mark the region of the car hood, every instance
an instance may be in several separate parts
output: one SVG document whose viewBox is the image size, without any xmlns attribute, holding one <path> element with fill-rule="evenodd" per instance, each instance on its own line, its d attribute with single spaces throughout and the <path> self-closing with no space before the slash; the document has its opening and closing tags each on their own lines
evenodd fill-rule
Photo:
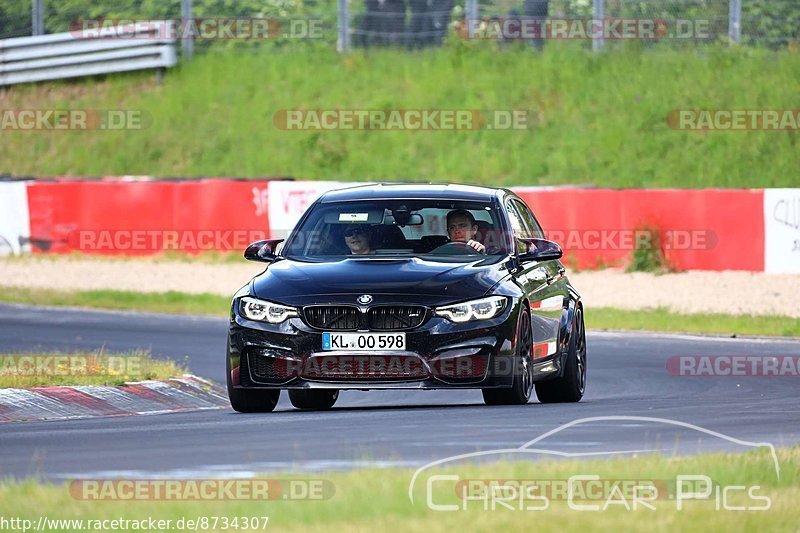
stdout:
<svg viewBox="0 0 800 533">
<path fill-rule="evenodd" d="M 256 297 L 290 305 L 307 305 L 317 303 L 356 303 L 354 298 L 344 296 L 368 294 L 374 297 L 374 303 L 382 303 L 410 301 L 424 305 L 438 305 L 480 297 L 509 273 L 503 257 L 491 256 L 468 262 L 447 262 L 416 258 L 347 258 L 337 261 L 317 263 L 286 259 L 273 263 L 261 274 L 253 279 L 252 289 Z"/>
</svg>

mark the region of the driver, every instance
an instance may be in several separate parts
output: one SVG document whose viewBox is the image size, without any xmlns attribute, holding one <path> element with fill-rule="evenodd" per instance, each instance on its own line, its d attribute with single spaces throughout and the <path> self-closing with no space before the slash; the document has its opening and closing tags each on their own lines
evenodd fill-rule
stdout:
<svg viewBox="0 0 800 533">
<path fill-rule="evenodd" d="M 372 246 L 371 240 L 372 241 L 370 229 L 368 227 L 360 225 L 355 225 L 347 228 L 344 234 L 345 243 L 352 255 L 369 255 L 377 253 Z"/>
<path fill-rule="evenodd" d="M 481 253 L 485 253 L 486 247 L 481 243 L 475 240 L 474 237 L 479 227 L 476 225 L 474 216 L 468 210 L 460 209 L 456 209 L 448 213 L 446 218 L 448 234 L 451 242 L 462 242 Z"/>
</svg>

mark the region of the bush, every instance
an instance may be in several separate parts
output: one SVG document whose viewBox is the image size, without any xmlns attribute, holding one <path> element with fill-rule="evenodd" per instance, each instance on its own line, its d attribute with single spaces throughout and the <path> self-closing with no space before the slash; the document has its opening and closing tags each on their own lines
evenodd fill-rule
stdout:
<svg viewBox="0 0 800 533">
<path fill-rule="evenodd" d="M 627 269 L 628 272 L 646 272 L 663 273 L 676 271 L 665 255 L 663 241 L 662 232 L 659 227 L 651 226 L 647 226 L 636 231 L 637 238 L 635 248 L 632 253 L 631 261 Z"/>
</svg>

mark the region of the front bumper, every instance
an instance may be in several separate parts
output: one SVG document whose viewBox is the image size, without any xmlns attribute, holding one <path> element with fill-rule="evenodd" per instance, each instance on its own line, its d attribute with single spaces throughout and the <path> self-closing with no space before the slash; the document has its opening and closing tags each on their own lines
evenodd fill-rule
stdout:
<svg viewBox="0 0 800 533">
<path fill-rule="evenodd" d="M 322 331 L 309 326 L 300 318 L 291 318 L 280 324 L 274 325 L 249 320 L 241 316 L 235 306 L 232 312 L 229 333 L 228 352 L 231 386 L 246 388 L 298 389 L 317 388 L 356 389 L 362 390 L 373 389 L 497 388 L 510 386 L 512 382 L 518 313 L 516 300 L 494 319 L 457 324 L 433 315 L 419 327 L 406 331 L 406 346 L 404 351 L 322 351 Z"/>
</svg>

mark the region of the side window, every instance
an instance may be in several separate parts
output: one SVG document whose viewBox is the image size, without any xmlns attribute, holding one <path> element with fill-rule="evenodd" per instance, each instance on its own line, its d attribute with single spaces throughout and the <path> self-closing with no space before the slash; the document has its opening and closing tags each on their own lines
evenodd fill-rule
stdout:
<svg viewBox="0 0 800 533">
<path fill-rule="evenodd" d="M 511 226 L 513 233 L 516 238 L 525 237 L 523 225 L 522 220 L 513 203 L 509 201 L 506 204 L 506 209 L 508 213 Z"/>
<path fill-rule="evenodd" d="M 533 238 L 545 238 L 543 230 L 527 205 L 520 201 L 514 200 L 513 202 L 519 213 L 525 225 L 528 229 L 529 236 Z"/>
<path fill-rule="evenodd" d="M 525 226 L 524 222 L 516 207 L 515 202 L 507 201 L 506 204 L 506 209 L 517 246 L 520 252 L 523 253 L 527 251 L 528 247 L 527 245 L 519 241 L 520 238 L 527 238 L 529 235 L 528 230 Z"/>
</svg>

